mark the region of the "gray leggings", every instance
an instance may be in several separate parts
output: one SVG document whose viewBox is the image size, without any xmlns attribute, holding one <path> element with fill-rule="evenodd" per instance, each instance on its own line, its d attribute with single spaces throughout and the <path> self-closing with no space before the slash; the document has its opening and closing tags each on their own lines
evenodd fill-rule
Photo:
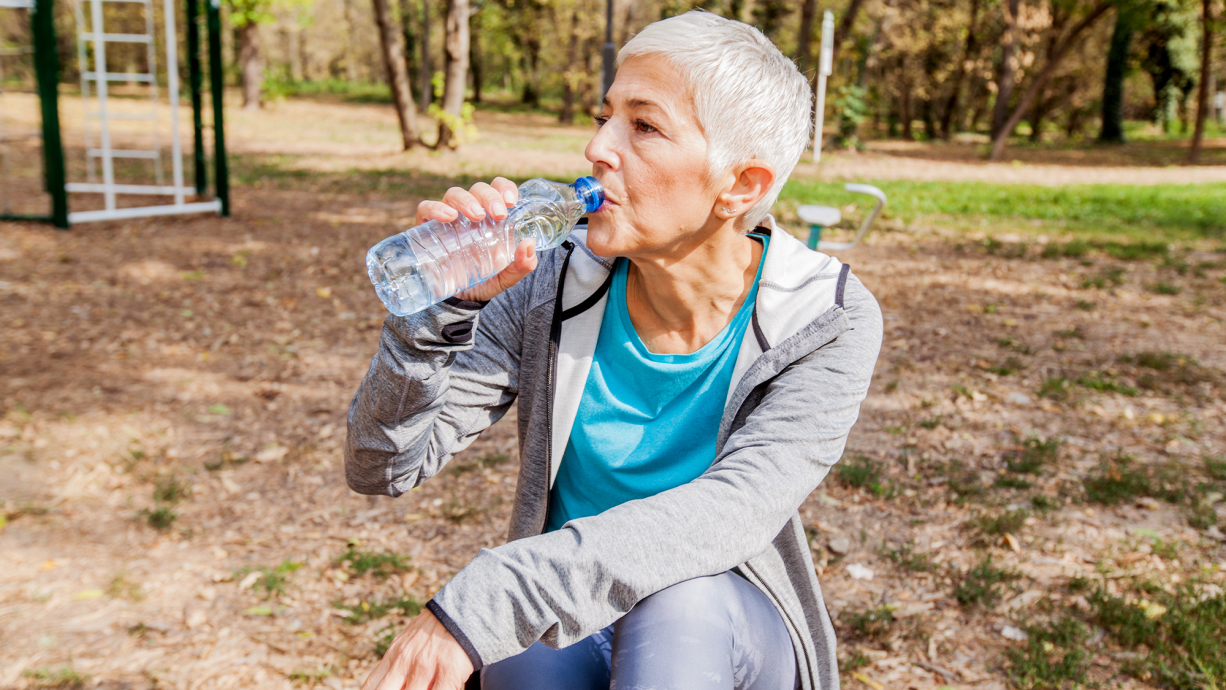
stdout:
<svg viewBox="0 0 1226 690">
<path fill-rule="evenodd" d="M 565 649 L 553 649 L 538 641 L 521 654 L 487 666 L 481 672 L 482 690 L 793 690 L 799 686 L 796 661 L 790 637 L 780 615 L 763 593 L 732 571 L 682 582 L 641 600 L 633 609 L 612 625 Z"/>
</svg>

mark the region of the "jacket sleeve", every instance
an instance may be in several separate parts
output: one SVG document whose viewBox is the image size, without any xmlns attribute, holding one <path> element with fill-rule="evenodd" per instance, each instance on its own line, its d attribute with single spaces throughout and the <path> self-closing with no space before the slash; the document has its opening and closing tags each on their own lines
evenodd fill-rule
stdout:
<svg viewBox="0 0 1226 690">
<path fill-rule="evenodd" d="M 452 298 L 407 317 L 390 316 L 385 320 L 377 353 L 349 408 L 344 462 L 348 487 L 361 494 L 399 496 L 439 472 L 449 459 L 474 441 L 479 434 L 503 416 L 517 396 L 522 319 L 519 307 L 532 276 L 485 304 Z"/>
<path fill-rule="evenodd" d="M 844 313 L 851 330 L 792 364 L 770 380 L 757 407 L 731 435 L 710 469 L 692 482 L 645 499 L 628 502 L 596 516 L 575 520 L 559 530 L 484 550 L 436 594 L 429 607 L 487 665 L 518 653 L 539 639 L 556 648 L 568 646 L 614 622 L 642 599 L 675 583 L 728 570 L 763 552 L 841 456 L 870 382 L 882 338 L 881 314 L 875 299 L 854 278 L 848 286 Z"/>
</svg>

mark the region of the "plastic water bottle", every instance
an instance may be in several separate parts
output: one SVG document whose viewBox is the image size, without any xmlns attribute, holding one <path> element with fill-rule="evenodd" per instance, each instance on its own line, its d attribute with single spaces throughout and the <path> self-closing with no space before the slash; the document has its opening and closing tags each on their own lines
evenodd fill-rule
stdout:
<svg viewBox="0 0 1226 690">
<path fill-rule="evenodd" d="M 493 277 L 511 263 L 516 248 L 522 239 L 533 238 L 538 251 L 559 246 L 583 214 L 596 211 L 604 202 L 603 189 L 594 177 L 583 177 L 569 185 L 541 179 L 531 179 L 519 187 L 519 200 L 503 221 L 495 221 L 487 214 L 481 222 L 473 222 L 461 214 L 451 223 L 432 220 L 383 240 L 369 250 L 366 260 L 369 276 L 379 297 L 390 312 L 399 316 L 415 313 Z"/>
</svg>

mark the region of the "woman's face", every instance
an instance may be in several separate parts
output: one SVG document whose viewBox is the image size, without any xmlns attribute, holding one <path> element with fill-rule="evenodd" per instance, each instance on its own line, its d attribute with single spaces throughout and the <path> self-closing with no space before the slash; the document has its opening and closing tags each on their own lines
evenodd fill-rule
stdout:
<svg viewBox="0 0 1226 690">
<path fill-rule="evenodd" d="M 707 142 L 680 74 L 663 58 L 637 55 L 624 61 L 604 101 L 598 123 L 600 127 L 586 149 L 586 156 L 593 165 L 593 174 L 605 189 L 606 204 L 599 212 L 589 215 L 588 247 L 599 256 L 664 257 L 693 246 L 727 221 L 713 214 L 719 192 L 711 182 L 707 164 Z"/>
</svg>

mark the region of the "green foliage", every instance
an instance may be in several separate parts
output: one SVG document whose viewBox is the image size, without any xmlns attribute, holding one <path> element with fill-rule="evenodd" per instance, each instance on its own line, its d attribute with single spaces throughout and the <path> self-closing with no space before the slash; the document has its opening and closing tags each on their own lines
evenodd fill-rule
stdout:
<svg viewBox="0 0 1226 690">
<path fill-rule="evenodd" d="M 1148 494 L 1151 488 L 1149 480 L 1145 475 L 1132 467 L 1133 458 L 1125 454 L 1119 454 L 1103 461 L 1097 473 L 1085 479 L 1083 483 L 1088 500 L 1097 503 L 1113 505 Z"/>
<path fill-rule="evenodd" d="M 1010 663 L 1009 675 L 1018 688 L 1059 689 L 1072 682 L 1076 687 L 1085 683 L 1091 654 L 1084 649 L 1084 643 L 1089 637 L 1089 630 L 1085 624 L 1071 616 L 1065 616 L 1045 624 L 1026 627 L 1028 638 L 1023 647 L 1008 648 L 1005 653 Z"/>
<path fill-rule="evenodd" d="M 229 10 L 229 19 L 235 28 L 241 28 L 251 24 L 266 24 L 275 21 L 275 16 L 272 11 L 273 0 L 225 0 Z"/>
<path fill-rule="evenodd" d="M 940 426 L 942 422 L 943 417 L 939 415 L 934 417 L 922 420 L 918 423 L 920 427 L 926 429 L 934 429 Z"/>
<path fill-rule="evenodd" d="M 1016 372 L 1026 368 L 1026 363 L 1015 357 L 1009 357 L 1003 362 L 987 370 L 1000 376 L 1009 376 Z"/>
<path fill-rule="evenodd" d="M 1163 295 L 1175 295 L 1180 293 L 1182 289 L 1179 286 L 1160 281 L 1150 285 L 1147 288 L 1152 292 Z"/>
<path fill-rule="evenodd" d="M 387 652 L 395 638 L 396 634 L 395 629 L 392 625 L 389 625 L 382 630 L 376 638 L 375 643 L 375 653 L 376 657 L 381 659 Z"/>
<path fill-rule="evenodd" d="M 333 79 L 293 81 L 273 76 L 264 82 L 264 93 L 271 99 L 296 97 L 333 99 L 348 103 L 371 104 L 392 104 L 390 88 L 385 82 L 366 82 L 358 81 L 352 82 L 341 79 Z"/>
<path fill-rule="evenodd" d="M 312 685 L 321 682 L 331 676 L 336 674 L 337 670 L 334 666 L 325 666 L 312 671 L 301 669 L 294 670 L 287 678 L 293 683 L 304 685 Z"/>
<path fill-rule="evenodd" d="M 968 571 L 953 591 L 954 596 L 963 606 L 975 606 L 990 608 L 999 601 L 1003 585 L 1021 577 L 1017 572 L 995 567 L 989 554 Z"/>
<path fill-rule="evenodd" d="M 355 545 L 350 545 L 347 550 L 337 559 L 336 564 L 346 568 L 355 576 L 359 577 L 369 574 L 377 579 L 382 580 L 393 574 L 408 572 L 411 568 L 408 557 L 392 552 L 379 552 L 359 550 Z"/>
<path fill-rule="evenodd" d="M 79 690 L 84 687 L 90 676 L 76 671 L 70 666 L 58 669 L 42 668 L 27 670 L 22 674 L 26 679 L 27 690 Z"/>
<path fill-rule="evenodd" d="M 1138 678 L 1151 673 L 1160 686 L 1176 688 L 1226 688 L 1226 654 L 1222 654 L 1222 640 L 1226 639 L 1226 594 L 1203 597 L 1190 585 L 1183 585 L 1172 594 L 1159 587 L 1144 588 L 1131 596 L 1116 596 L 1099 587 L 1089 598 L 1094 622 L 1106 629 L 1120 644 L 1129 649 L 1143 648 L 1146 652 L 1124 666 L 1124 671 Z"/>
<path fill-rule="evenodd" d="M 838 132 L 833 143 L 837 148 L 864 148 L 857 134 L 859 126 L 865 119 L 869 111 L 865 88 L 854 85 L 843 85 L 836 90 L 836 96 L 833 103 Z"/>
</svg>

